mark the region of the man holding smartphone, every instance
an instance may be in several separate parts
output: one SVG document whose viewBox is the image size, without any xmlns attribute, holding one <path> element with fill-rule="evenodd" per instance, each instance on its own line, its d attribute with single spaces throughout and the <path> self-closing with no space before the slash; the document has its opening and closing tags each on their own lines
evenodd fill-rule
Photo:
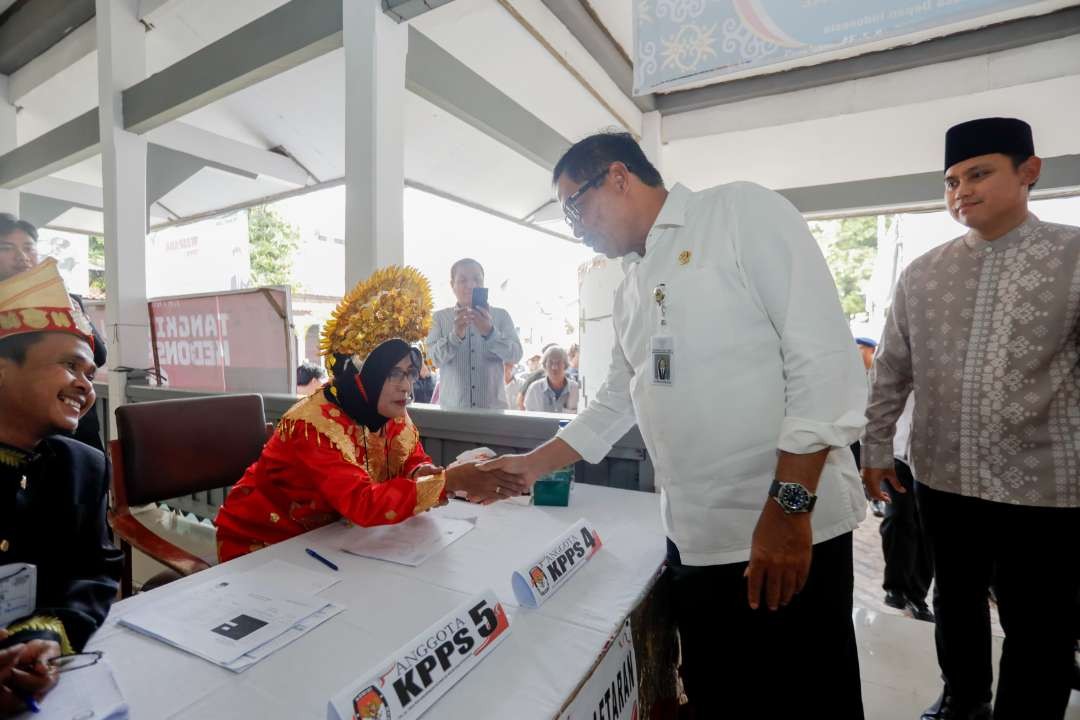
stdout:
<svg viewBox="0 0 1080 720">
<path fill-rule="evenodd" d="M 478 408 L 505 409 L 507 405 L 503 375 L 504 363 L 516 363 L 522 359 L 523 350 L 511 317 L 506 310 L 489 306 L 484 279 L 484 271 L 479 261 L 465 257 L 451 266 L 451 287 L 457 300 L 456 305 L 435 312 L 427 343 L 430 356 L 440 371 L 440 405 L 446 408 Z"/>
</svg>

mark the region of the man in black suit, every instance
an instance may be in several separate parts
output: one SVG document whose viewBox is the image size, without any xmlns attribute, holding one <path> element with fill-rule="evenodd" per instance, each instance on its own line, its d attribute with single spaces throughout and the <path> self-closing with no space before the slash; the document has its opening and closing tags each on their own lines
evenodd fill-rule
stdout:
<svg viewBox="0 0 1080 720">
<path fill-rule="evenodd" d="M 123 555 L 110 543 L 106 519 L 108 475 L 104 454 L 68 436 L 96 399 L 92 382 L 96 368 L 91 327 L 76 304 L 71 301 L 52 259 L 0 282 L 0 583 L 22 581 L 32 572 L 36 577 L 36 593 L 21 613 L 3 615 L 0 624 L 0 650 L 6 649 L 6 666 L 0 676 L 0 717 L 25 709 L 24 697 L 42 698 L 59 679 L 49 661 L 59 655 L 79 651 L 104 620 L 118 591 Z"/>
</svg>

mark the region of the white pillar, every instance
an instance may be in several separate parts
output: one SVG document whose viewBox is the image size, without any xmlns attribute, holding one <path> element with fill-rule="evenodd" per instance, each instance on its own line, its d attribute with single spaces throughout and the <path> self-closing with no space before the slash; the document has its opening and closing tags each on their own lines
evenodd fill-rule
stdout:
<svg viewBox="0 0 1080 720">
<path fill-rule="evenodd" d="M 643 114 L 642 135 L 641 146 L 646 156 L 660 173 L 664 177 L 663 154 L 662 117 L 659 111 L 652 111 Z M 670 183 L 666 177 L 664 182 L 670 186 Z"/>
<path fill-rule="evenodd" d="M 343 40 L 345 55 L 346 128 L 345 133 L 346 220 L 345 237 L 345 271 L 346 289 L 365 278 L 376 268 L 404 262 L 403 220 L 405 63 L 408 46 L 408 25 L 395 23 L 381 11 L 381 3 L 343 0 Z"/>
<path fill-rule="evenodd" d="M 9 99 L 9 76 L 0 75 L 0 155 L 4 155 L 17 147 L 16 117 L 16 109 Z M 19 216 L 19 191 L 14 189 L 0 189 L 0 212 L 7 212 Z"/>
<path fill-rule="evenodd" d="M 105 242 L 106 320 L 105 336 L 108 343 L 109 391 L 110 407 L 117 407 L 126 401 L 126 375 L 114 369 L 121 366 L 144 368 L 148 366 L 150 340 L 146 292 L 146 210 L 147 143 L 144 138 L 124 130 L 121 103 L 121 91 L 146 78 L 144 27 L 137 20 L 138 0 L 96 0 L 99 100 Z M 110 414 L 110 435 L 116 437 L 115 417 Z"/>
</svg>

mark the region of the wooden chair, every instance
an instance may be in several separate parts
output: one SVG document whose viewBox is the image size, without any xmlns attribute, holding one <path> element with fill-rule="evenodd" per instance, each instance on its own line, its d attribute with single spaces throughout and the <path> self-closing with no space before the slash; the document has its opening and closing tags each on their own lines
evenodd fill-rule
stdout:
<svg viewBox="0 0 1080 720">
<path fill-rule="evenodd" d="M 182 577 L 210 567 L 206 562 L 156 534 L 132 516 L 130 507 L 160 502 L 194 493 L 226 487 L 237 482 L 250 464 L 257 460 L 272 428 L 266 422 L 262 396 L 251 395 L 225 395 L 129 404 L 116 408 L 117 439 L 110 442 L 112 505 L 108 518 L 125 557 L 121 589 L 123 598 L 132 593 L 132 548 L 136 548 Z"/>
</svg>

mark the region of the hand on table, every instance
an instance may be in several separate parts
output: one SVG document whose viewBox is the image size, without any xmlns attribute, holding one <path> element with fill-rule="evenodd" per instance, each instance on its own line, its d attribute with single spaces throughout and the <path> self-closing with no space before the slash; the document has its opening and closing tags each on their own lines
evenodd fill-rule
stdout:
<svg viewBox="0 0 1080 720">
<path fill-rule="evenodd" d="M 884 488 L 885 480 L 897 492 L 902 494 L 907 493 L 896 474 L 895 467 L 885 468 L 874 468 L 864 467 L 862 471 L 862 478 L 866 497 L 872 501 L 882 501 L 891 504 L 891 498 Z"/>
<path fill-rule="evenodd" d="M 747 589 L 749 606 L 756 610 L 760 606 L 763 592 L 768 609 L 774 611 L 787 604 L 805 585 L 810 570 L 813 540 L 810 513 L 785 514 L 782 508 L 770 498 L 762 512 L 753 533 L 750 562 L 744 574 L 748 581 Z"/>
</svg>

